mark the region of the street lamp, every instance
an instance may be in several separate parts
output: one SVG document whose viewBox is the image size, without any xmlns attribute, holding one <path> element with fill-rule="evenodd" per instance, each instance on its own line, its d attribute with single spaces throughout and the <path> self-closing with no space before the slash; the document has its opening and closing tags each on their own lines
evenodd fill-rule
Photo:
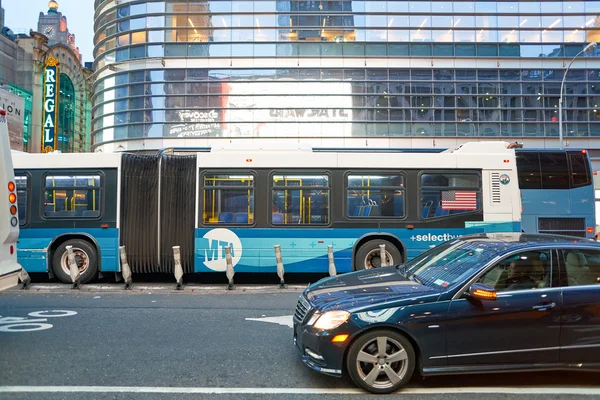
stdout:
<svg viewBox="0 0 600 400">
<path fill-rule="evenodd" d="M 563 146 L 563 112 L 562 108 L 563 100 L 563 92 L 567 74 L 570 68 L 578 56 L 579 56 L 583 53 L 593 49 L 597 47 L 597 42 L 593 42 L 588 44 L 585 48 L 576 55 L 573 58 L 564 72 L 564 75 L 562 81 L 560 90 L 559 107 L 559 132 L 560 148 L 564 147 Z"/>
</svg>

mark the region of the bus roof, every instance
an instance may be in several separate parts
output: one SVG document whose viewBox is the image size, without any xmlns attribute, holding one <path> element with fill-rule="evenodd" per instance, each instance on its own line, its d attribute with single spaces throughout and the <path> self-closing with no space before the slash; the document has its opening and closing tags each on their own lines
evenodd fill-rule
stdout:
<svg viewBox="0 0 600 400">
<path fill-rule="evenodd" d="M 38 153 L 17 153 L 12 154 L 14 169 L 25 169 L 29 170 L 34 169 L 71 168 L 116 168 L 120 167 L 122 154 L 120 153 L 48 153 L 44 154 Z"/>
</svg>

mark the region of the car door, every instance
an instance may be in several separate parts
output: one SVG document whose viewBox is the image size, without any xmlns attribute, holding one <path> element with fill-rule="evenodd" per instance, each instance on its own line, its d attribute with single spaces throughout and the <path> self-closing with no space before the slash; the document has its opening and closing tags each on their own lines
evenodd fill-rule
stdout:
<svg viewBox="0 0 600 400">
<path fill-rule="evenodd" d="M 560 361 L 566 363 L 585 363 L 592 362 L 597 363 L 600 359 L 600 250 L 571 248 L 562 250 L 560 260 L 560 283 L 562 287 L 563 299 L 563 305 L 561 318 L 560 353 Z"/>
<path fill-rule="evenodd" d="M 505 258 L 489 268 L 474 281 L 478 283 L 484 283 L 496 289 L 497 293 L 497 300 L 478 300 L 459 293 L 450 303 L 447 336 L 447 355 L 448 365 L 515 364 L 541 363 L 557 363 L 559 358 L 559 345 L 561 298 L 561 288 L 553 286 L 553 281 L 559 282 L 553 266 L 557 253 L 553 250 L 521 251 Z"/>
</svg>

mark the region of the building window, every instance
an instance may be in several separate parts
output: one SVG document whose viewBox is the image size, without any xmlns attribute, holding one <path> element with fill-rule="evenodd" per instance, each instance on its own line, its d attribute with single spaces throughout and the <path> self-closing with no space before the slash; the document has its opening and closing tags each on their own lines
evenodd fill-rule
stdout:
<svg viewBox="0 0 600 400">
<path fill-rule="evenodd" d="M 283 174 L 275 174 L 272 178 L 272 221 L 273 225 L 324 225 L 329 224 L 329 176 L 324 174 L 291 175 Z"/>
<path fill-rule="evenodd" d="M 15 178 L 17 193 L 17 202 L 19 223 L 21 227 L 22 226 L 27 224 L 28 197 L 28 189 L 29 191 L 28 182 L 28 176 L 16 176 Z"/>
</svg>

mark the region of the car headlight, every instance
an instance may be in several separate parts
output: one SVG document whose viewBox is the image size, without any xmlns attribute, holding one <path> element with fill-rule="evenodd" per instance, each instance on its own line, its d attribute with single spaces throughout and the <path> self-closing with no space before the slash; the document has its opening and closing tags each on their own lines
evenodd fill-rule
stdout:
<svg viewBox="0 0 600 400">
<path fill-rule="evenodd" d="M 349 319 L 350 313 L 346 311 L 337 310 L 339 311 L 329 311 L 322 314 L 317 320 L 314 325 L 315 329 L 328 330 L 335 329 Z"/>
</svg>

